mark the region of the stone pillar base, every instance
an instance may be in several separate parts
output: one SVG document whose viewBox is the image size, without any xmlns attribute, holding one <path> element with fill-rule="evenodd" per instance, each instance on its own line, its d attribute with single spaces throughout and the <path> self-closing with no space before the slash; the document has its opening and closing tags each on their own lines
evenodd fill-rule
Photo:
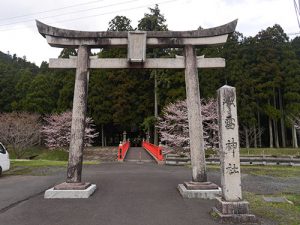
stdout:
<svg viewBox="0 0 300 225">
<path fill-rule="evenodd" d="M 68 183 L 64 182 L 49 189 L 45 191 L 44 198 L 48 198 L 46 199 L 53 198 L 88 198 L 93 194 L 96 189 L 96 185 L 95 184 L 85 183 Z"/>
<path fill-rule="evenodd" d="M 209 182 L 184 182 L 184 184 L 180 184 L 178 185 L 178 189 L 183 198 L 191 198 L 210 199 L 214 199 L 219 196 L 220 196 L 222 192 L 220 186 L 219 188 L 216 184 Z"/>
<path fill-rule="evenodd" d="M 249 204 L 247 201 L 243 201 L 231 202 L 224 201 L 219 197 L 216 198 L 217 202 L 216 207 L 212 207 L 212 212 L 216 214 L 217 218 L 223 223 L 236 223 L 241 224 L 239 223 L 257 224 L 258 221 L 255 215 L 249 213 Z"/>
</svg>

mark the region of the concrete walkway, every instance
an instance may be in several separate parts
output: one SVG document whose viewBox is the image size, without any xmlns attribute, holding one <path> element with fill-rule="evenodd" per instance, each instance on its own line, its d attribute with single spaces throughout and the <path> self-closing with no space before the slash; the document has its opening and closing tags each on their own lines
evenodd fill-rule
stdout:
<svg viewBox="0 0 300 225">
<path fill-rule="evenodd" d="M 140 147 L 130 147 L 128 151 L 124 160 L 124 161 L 131 162 L 147 162 L 154 163 L 156 162 L 153 158 L 144 148 Z"/>
<path fill-rule="evenodd" d="M 86 166 L 84 169 L 84 180 L 97 184 L 97 190 L 91 198 L 87 199 L 44 199 L 42 194 L 38 194 L 18 204 L 13 205 L 8 209 L 0 211 L 0 224 L 19 225 L 83 225 L 180 225 L 192 225 L 199 224 L 212 225 L 217 223 L 211 219 L 209 212 L 212 206 L 214 206 L 214 201 L 204 200 L 195 200 L 183 199 L 179 194 L 176 188 L 179 183 L 190 180 L 190 169 L 186 168 L 171 167 L 148 163 L 143 164 L 133 163 L 112 163 L 93 166 Z M 49 178 L 54 184 L 62 181 L 59 175 L 54 178 Z M 218 177 L 214 176 L 210 176 L 211 181 L 218 182 Z M 46 177 L 36 177 L 37 181 Z M 46 187 L 42 186 L 38 193 Z M 17 187 L 12 184 L 12 190 Z M 6 195 L 1 190 L 0 195 Z M 22 192 L 27 192 L 25 187 Z"/>
</svg>

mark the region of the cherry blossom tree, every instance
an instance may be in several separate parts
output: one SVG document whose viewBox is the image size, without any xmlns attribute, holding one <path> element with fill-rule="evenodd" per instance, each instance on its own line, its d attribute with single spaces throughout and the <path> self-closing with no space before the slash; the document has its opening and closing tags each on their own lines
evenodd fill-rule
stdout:
<svg viewBox="0 0 300 225">
<path fill-rule="evenodd" d="M 173 148 L 178 151 L 187 151 L 189 148 L 189 134 L 188 117 L 187 106 L 186 101 L 177 101 L 166 106 L 163 110 L 162 116 L 158 117 L 157 127 L 159 131 L 160 137 L 162 143 Z M 201 100 L 202 109 L 203 131 L 204 133 L 205 149 L 212 148 L 216 148 L 218 144 L 218 123 L 217 102 L 215 99 L 211 99 L 205 100 Z"/>
<path fill-rule="evenodd" d="M 70 142 L 71 131 L 72 115 L 72 111 L 68 111 L 60 114 L 53 114 L 45 117 L 44 119 L 45 123 L 42 127 L 41 132 L 43 136 L 46 146 L 51 149 L 61 148 L 65 148 L 65 149 L 69 146 Z M 93 143 L 93 139 L 99 135 L 95 130 L 92 118 L 86 117 L 85 138 L 85 146 L 89 146 Z"/>
<path fill-rule="evenodd" d="M 39 144 L 40 136 L 40 117 L 38 114 L 34 114 L 23 112 L 13 112 L 11 113 L 6 113 L 0 114 L 0 122 L 1 126 L 0 133 L 0 141 L 4 144 L 9 146 L 9 151 L 10 149 L 17 158 L 22 157 L 28 148 Z"/>
</svg>

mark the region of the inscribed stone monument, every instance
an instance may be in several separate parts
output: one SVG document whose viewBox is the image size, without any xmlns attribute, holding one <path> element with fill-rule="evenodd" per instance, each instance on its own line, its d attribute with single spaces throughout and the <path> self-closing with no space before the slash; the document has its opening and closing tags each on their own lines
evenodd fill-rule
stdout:
<svg viewBox="0 0 300 225">
<path fill-rule="evenodd" d="M 219 123 L 219 141 L 221 172 L 222 198 L 217 197 L 217 205 L 213 209 L 223 222 L 235 222 L 240 223 L 249 222 L 251 223 L 256 222 L 256 217 L 249 213 L 249 203 L 242 200 L 241 179 L 239 147 L 238 124 L 237 111 L 236 92 L 235 88 L 225 85 L 218 90 L 218 101 Z"/>
</svg>

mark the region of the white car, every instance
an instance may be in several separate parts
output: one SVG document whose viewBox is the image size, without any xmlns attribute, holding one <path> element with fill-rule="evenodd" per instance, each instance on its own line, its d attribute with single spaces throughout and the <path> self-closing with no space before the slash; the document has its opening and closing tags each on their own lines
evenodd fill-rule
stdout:
<svg viewBox="0 0 300 225">
<path fill-rule="evenodd" d="M 0 141 L 0 177 L 2 173 L 3 172 L 9 170 L 10 166 L 9 154 L 3 144 Z"/>
</svg>

